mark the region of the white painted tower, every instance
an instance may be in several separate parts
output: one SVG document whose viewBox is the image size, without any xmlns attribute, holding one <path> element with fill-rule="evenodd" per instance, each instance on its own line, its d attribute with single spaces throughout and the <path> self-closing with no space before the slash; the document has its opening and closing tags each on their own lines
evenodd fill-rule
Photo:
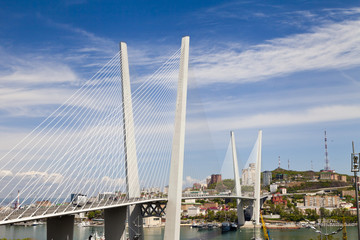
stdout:
<svg viewBox="0 0 360 240">
<path fill-rule="evenodd" d="M 122 89 L 123 118 L 124 143 L 125 155 L 125 161 L 127 193 L 129 198 L 133 198 L 140 197 L 140 188 L 138 174 L 138 164 L 137 159 L 135 135 L 132 103 L 131 90 L 129 68 L 128 59 L 127 46 L 125 42 L 120 42 L 120 61 L 121 67 Z M 129 206 L 128 211 L 129 237 L 132 239 L 136 236 L 140 239 L 143 239 L 143 233 L 141 211 L 140 206 Z"/>
<path fill-rule="evenodd" d="M 235 188 L 235 192 L 236 196 L 241 196 L 242 194 L 241 189 L 239 172 L 238 168 L 238 164 L 236 148 L 234 132 L 232 131 L 230 132 L 232 149 L 233 163 L 234 172 Z M 243 226 L 245 223 L 244 212 L 242 202 L 240 199 L 237 199 L 237 208 L 238 224 L 239 226 Z"/>
<path fill-rule="evenodd" d="M 254 205 L 254 212 L 253 217 L 257 226 L 258 225 L 260 224 L 259 217 L 260 219 L 260 200 L 261 180 L 261 162 L 262 154 L 261 156 L 262 146 L 262 130 L 259 130 L 258 137 L 257 154 L 255 176 L 254 196 L 255 200 Z"/>
<path fill-rule="evenodd" d="M 184 152 L 185 134 L 186 109 L 187 97 L 188 66 L 189 58 L 189 36 L 182 37 L 180 65 L 177 94 L 175 117 L 174 134 L 173 138 L 171 162 L 170 173 L 168 197 L 168 201 L 166 209 L 166 220 L 164 238 L 166 240 L 180 240 L 180 228 L 181 206 L 182 191 L 183 171 Z"/>
</svg>

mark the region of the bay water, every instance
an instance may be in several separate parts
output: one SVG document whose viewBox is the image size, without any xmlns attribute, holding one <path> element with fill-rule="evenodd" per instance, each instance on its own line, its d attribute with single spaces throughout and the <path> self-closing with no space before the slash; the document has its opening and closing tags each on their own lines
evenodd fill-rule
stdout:
<svg viewBox="0 0 360 240">
<path fill-rule="evenodd" d="M 181 227 L 181 240 L 227 240 L 244 239 L 248 240 L 252 238 L 254 234 L 254 229 L 248 228 L 232 232 L 222 233 L 220 229 L 206 230 L 199 231 L 198 229 L 193 229 L 187 226 Z M 0 239 L 4 238 L 11 239 L 16 239 L 31 238 L 39 240 L 46 240 L 46 225 L 40 225 L 36 226 L 0 226 Z M 276 240 L 305 240 L 316 239 L 318 235 L 317 233 L 310 229 L 297 229 L 293 230 L 269 230 L 270 232 L 271 239 Z M 102 226 L 82 227 L 74 226 L 74 240 L 84 240 L 88 239 L 90 235 L 95 235 L 96 233 L 100 236 L 102 236 L 104 232 L 104 228 Z M 145 240 L 157 240 L 162 239 L 164 228 L 157 227 L 159 228 L 144 228 Z M 357 239 L 357 227 L 347 227 L 348 239 Z M 330 227 L 323 231 L 331 232 L 337 230 L 337 227 Z M 339 234 L 334 235 L 334 239 L 342 239 L 342 232 L 337 233 Z M 262 234 L 262 229 L 256 229 L 256 234 Z"/>
</svg>

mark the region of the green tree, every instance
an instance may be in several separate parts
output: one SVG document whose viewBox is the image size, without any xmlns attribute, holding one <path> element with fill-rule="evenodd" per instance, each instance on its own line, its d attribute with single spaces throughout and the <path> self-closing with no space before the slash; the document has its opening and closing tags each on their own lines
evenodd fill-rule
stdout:
<svg viewBox="0 0 360 240">
<path fill-rule="evenodd" d="M 214 211 L 210 210 L 208 210 L 206 218 L 207 221 L 211 222 L 215 220 L 215 215 Z"/>
<path fill-rule="evenodd" d="M 89 220 L 96 218 L 102 218 L 103 216 L 102 212 L 103 213 L 101 210 L 95 210 L 97 211 L 92 211 L 88 212 L 87 216 Z"/>
</svg>

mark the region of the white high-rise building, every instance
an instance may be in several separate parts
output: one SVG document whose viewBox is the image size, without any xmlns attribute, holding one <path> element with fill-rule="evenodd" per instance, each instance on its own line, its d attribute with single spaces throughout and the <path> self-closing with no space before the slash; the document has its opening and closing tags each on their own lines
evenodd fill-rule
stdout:
<svg viewBox="0 0 360 240">
<path fill-rule="evenodd" d="M 242 185 L 254 185 L 255 183 L 255 163 L 250 163 L 248 167 L 242 170 Z"/>
</svg>

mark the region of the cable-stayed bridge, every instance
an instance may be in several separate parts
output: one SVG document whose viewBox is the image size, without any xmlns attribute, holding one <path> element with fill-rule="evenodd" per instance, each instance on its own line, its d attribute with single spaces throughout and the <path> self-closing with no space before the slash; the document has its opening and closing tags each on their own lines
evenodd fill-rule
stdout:
<svg viewBox="0 0 360 240">
<path fill-rule="evenodd" d="M 166 214 L 165 239 L 179 239 L 181 204 L 182 199 L 193 198 L 211 198 L 220 197 L 237 199 L 239 224 L 244 224 L 242 199 L 254 202 L 254 218 L 258 223 L 260 203 L 261 130 L 257 143 L 253 193 L 249 195 L 243 194 L 240 183 L 234 135 L 231 132 L 232 154 L 234 171 L 235 189 L 227 195 L 203 195 L 199 194 L 183 195 L 182 190 L 185 129 L 189 49 L 189 37 L 184 37 L 180 48 L 163 63 L 161 67 L 145 79 L 135 82 L 136 90 L 131 92 L 127 47 L 125 43 L 120 43 L 120 51 L 62 105 L 54 110 L 46 119 L 1 159 L 0 182 L 2 187 L 0 191 L 0 225 L 47 218 L 47 239 L 72 239 L 74 220 L 73 214 L 97 210 L 104 210 L 105 218 L 105 239 L 125 239 L 125 222 L 128 221 L 130 239 L 143 239 L 142 228 L 142 218 L 152 215 Z M 159 186 L 161 191 L 150 193 L 143 190 Z"/>
</svg>

